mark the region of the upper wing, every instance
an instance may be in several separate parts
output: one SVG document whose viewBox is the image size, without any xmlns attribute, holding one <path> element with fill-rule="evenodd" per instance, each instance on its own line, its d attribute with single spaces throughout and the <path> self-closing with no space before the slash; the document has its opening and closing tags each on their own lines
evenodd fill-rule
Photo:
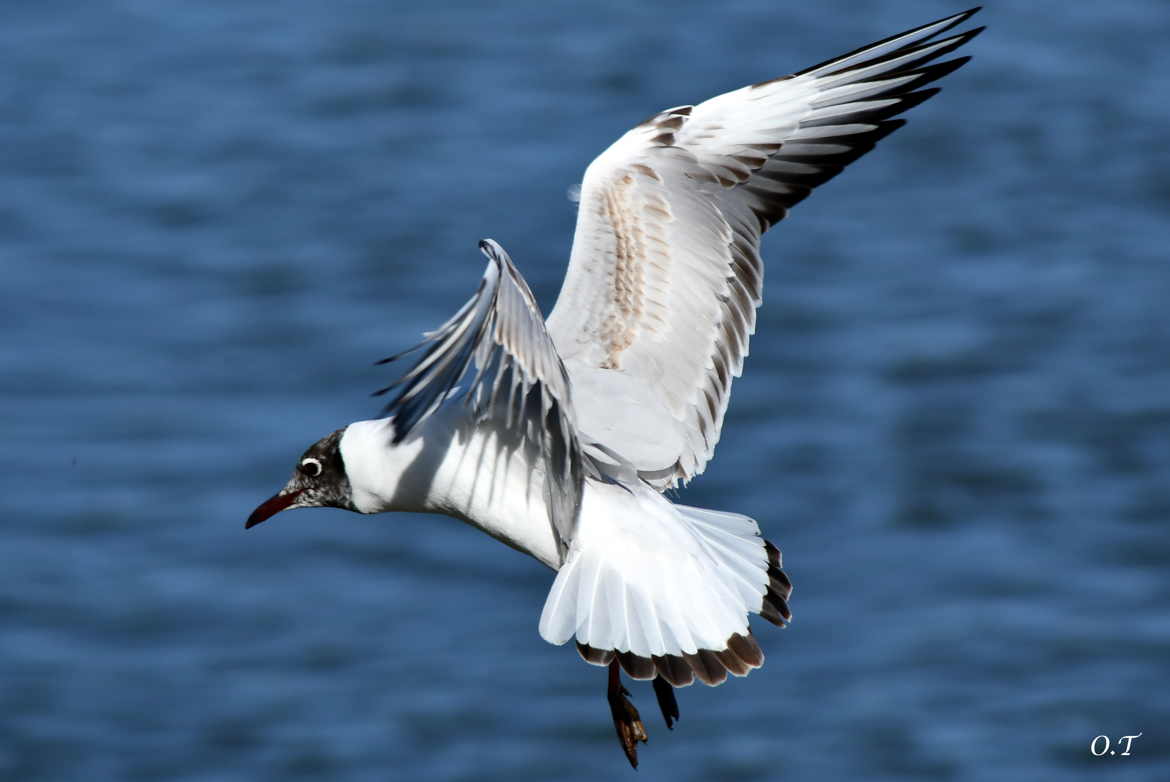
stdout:
<svg viewBox="0 0 1170 782">
<path fill-rule="evenodd" d="M 583 179 L 576 232 L 567 275 L 547 326 L 578 391 L 578 419 L 584 432 L 627 456 L 660 489 L 702 472 L 718 441 L 733 378 L 740 374 L 762 295 L 763 266 L 757 251 L 761 234 L 808 194 L 905 122 L 889 119 L 939 91 L 920 88 L 959 67 L 970 58 L 935 61 L 973 38 L 983 27 L 945 38 L 937 37 L 976 13 L 975 8 L 901 34 L 798 73 L 726 93 L 697 105 L 665 110 L 628 132 L 590 164 Z M 623 395 L 624 407 L 607 401 L 615 392 Z M 639 413 L 614 418 L 622 409 Z"/>
<path fill-rule="evenodd" d="M 394 415 L 395 444 L 401 441 L 454 393 L 461 395 L 479 420 L 495 418 L 540 450 L 546 469 L 545 490 L 550 519 L 562 558 L 574 533 L 584 480 L 583 459 L 571 398 L 569 378 L 548 333 L 529 287 L 502 247 L 492 240 L 482 240 L 479 247 L 490 260 L 476 294 L 444 325 L 426 334 L 423 342 L 409 350 L 378 363 L 388 363 L 424 347 L 426 352 L 397 381 L 375 394 L 398 390 L 385 412 Z M 469 386 L 456 388 L 473 364 L 477 371 Z"/>
</svg>

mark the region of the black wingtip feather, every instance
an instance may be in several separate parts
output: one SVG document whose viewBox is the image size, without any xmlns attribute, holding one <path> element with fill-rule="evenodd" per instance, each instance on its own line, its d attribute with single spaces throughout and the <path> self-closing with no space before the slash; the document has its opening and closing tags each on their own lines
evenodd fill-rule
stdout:
<svg viewBox="0 0 1170 782">
<path fill-rule="evenodd" d="M 751 179 L 741 185 L 755 196 L 756 202 L 752 207 L 760 224 L 761 232 L 785 217 L 790 209 L 809 195 L 814 188 L 832 179 L 850 163 L 872 149 L 883 138 L 904 124 L 905 120 L 892 118 L 909 110 L 940 92 L 938 87 L 922 88 L 965 65 L 972 58 L 965 56 L 937 63 L 938 58 L 949 54 L 981 33 L 986 27 L 978 27 L 940 41 L 937 37 L 979 12 L 979 6 L 868 45 L 800 72 L 804 74 L 838 62 L 844 63 L 857 55 L 941 24 L 940 28 L 887 52 L 831 72 L 835 75 L 912 55 L 910 59 L 899 63 L 893 69 L 866 80 L 876 82 L 910 75 L 916 77 L 907 82 L 859 100 L 855 111 L 803 122 L 801 128 L 862 124 L 875 126 L 873 130 L 862 133 L 846 133 L 840 136 L 826 135 L 816 140 L 821 143 L 836 143 L 849 147 L 848 151 L 832 155 L 799 154 L 800 146 L 790 157 L 783 146 L 771 158 L 777 162 L 770 175 L 768 163 L 753 173 L 753 178 L 775 179 L 787 187 L 778 193 L 764 182 L 762 187 L 755 185 Z M 786 161 L 807 163 L 818 167 L 818 173 L 794 174 L 783 167 Z M 865 104 L 884 100 L 893 102 L 889 105 L 875 109 Z M 922 57 L 912 57 L 917 52 L 923 52 Z"/>
<path fill-rule="evenodd" d="M 917 89 L 941 78 L 953 72 L 967 63 L 973 58 L 969 54 L 951 59 L 915 69 L 920 77 L 903 86 L 907 89 Z"/>
<path fill-rule="evenodd" d="M 927 63 L 944 57 L 964 45 L 983 31 L 986 27 L 979 27 L 958 34 L 949 39 L 939 40 L 927 39 L 911 46 L 895 50 L 873 59 L 860 62 L 832 73 L 834 77 L 909 56 L 921 52 L 922 56 L 901 61 L 896 68 L 867 79 L 862 79 L 857 83 L 865 83 L 884 80 L 907 74 Z M 904 86 L 898 89 L 908 89 Z"/>
<path fill-rule="evenodd" d="M 935 38 L 969 19 L 976 13 L 981 10 L 983 6 L 978 6 L 948 17 L 944 17 L 857 48 L 842 55 L 836 56 L 792 74 L 798 76 L 832 65 L 836 62 L 847 60 L 867 50 L 876 48 L 902 37 L 910 36 L 931 26 L 946 22 L 946 24 L 923 39 L 914 41 L 912 45 L 916 45 Z"/>
<path fill-rule="evenodd" d="M 374 362 L 374 366 L 379 366 L 388 364 L 399 360 L 427 345 L 429 343 L 424 340 L 404 350 L 392 355 Z"/>
<path fill-rule="evenodd" d="M 896 97 L 896 102 L 881 108 L 871 108 L 863 106 L 851 113 L 834 115 L 817 119 L 802 121 L 801 128 L 818 127 L 830 127 L 857 123 L 866 124 L 875 124 L 893 116 L 908 111 L 939 92 L 939 88 L 933 87 L 913 92 L 899 93 Z M 878 100 L 890 100 L 896 96 L 887 96 Z M 777 156 L 783 159 L 783 150 Z"/>
</svg>

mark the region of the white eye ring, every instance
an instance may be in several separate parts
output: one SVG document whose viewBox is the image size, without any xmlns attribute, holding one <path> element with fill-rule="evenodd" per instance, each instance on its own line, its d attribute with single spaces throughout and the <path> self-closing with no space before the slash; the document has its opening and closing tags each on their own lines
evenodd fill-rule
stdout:
<svg viewBox="0 0 1170 782">
<path fill-rule="evenodd" d="M 302 472 L 309 477 L 317 477 L 322 473 L 323 469 L 321 462 L 317 458 L 310 457 L 302 460 L 300 467 Z"/>
</svg>

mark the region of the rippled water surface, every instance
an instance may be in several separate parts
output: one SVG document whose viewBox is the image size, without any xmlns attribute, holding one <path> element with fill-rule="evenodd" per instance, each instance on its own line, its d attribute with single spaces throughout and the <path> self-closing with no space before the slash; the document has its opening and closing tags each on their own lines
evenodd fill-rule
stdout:
<svg viewBox="0 0 1170 782">
<path fill-rule="evenodd" d="M 245 534 L 242 519 L 283 482 L 301 449 L 330 430 L 378 411 L 366 394 L 387 378 L 370 364 L 436 325 L 474 290 L 483 265 L 474 243 L 491 235 L 511 250 L 546 309 L 553 303 L 569 248 L 575 209 L 565 196 L 593 155 L 650 112 L 794 70 L 959 8 L 929 1 L 671 3 L 667 12 L 602 2 L 586 10 L 524 0 L 496 10 L 477 3 L 15 2 L 0 26 L 0 390 L 5 408 L 0 566 L 0 777 L 13 780 L 633 779 L 613 739 L 601 671 L 540 640 L 535 625 L 551 576 L 539 564 L 448 518 L 300 510 Z M 681 498 L 754 515 L 782 549 L 796 588 L 791 629 L 757 628 L 769 664 L 747 679 L 680 691 L 681 723 L 667 732 L 646 684 L 632 688 L 651 732 L 639 779 L 1146 780 L 1170 778 L 1170 265 L 1169 6 L 1159 0 L 1067 4 L 1041 0 L 985 9 L 974 60 L 882 146 L 800 206 L 766 241 L 767 296 L 745 376 L 737 385 L 716 460 Z M 1091 757 L 1092 737 L 1140 734 L 1129 757 Z"/>
</svg>

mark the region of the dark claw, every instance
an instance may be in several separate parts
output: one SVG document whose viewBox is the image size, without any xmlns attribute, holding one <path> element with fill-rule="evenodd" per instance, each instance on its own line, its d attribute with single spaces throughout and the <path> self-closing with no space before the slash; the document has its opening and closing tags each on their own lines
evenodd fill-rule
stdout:
<svg viewBox="0 0 1170 782">
<path fill-rule="evenodd" d="M 620 684 L 620 670 L 618 661 L 614 660 L 610 665 L 608 690 L 607 696 L 619 742 L 631 766 L 636 769 L 638 765 L 636 742 L 647 742 L 648 737 L 638 711 L 628 699 L 629 692 Z"/>
<path fill-rule="evenodd" d="M 660 676 L 656 676 L 653 681 L 653 688 L 668 729 L 673 729 L 673 723 L 679 719 L 680 714 L 673 687 L 664 679 Z"/>
</svg>

